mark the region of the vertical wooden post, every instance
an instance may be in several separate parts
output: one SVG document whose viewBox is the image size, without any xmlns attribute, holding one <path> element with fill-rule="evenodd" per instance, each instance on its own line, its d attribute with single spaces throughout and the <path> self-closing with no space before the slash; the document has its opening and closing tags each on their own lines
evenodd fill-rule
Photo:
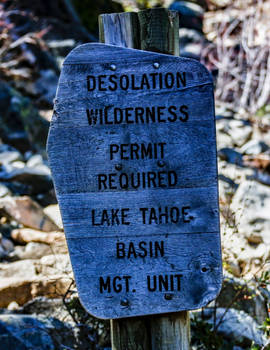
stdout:
<svg viewBox="0 0 270 350">
<path fill-rule="evenodd" d="M 179 56 L 179 14 L 175 11 L 170 11 L 163 8 L 157 8 L 142 11 L 135 13 L 128 12 L 126 13 L 104 14 L 99 17 L 99 40 L 102 43 L 124 47 L 144 50 Z"/>
<path fill-rule="evenodd" d="M 179 22 L 178 13 L 161 8 L 141 11 L 137 13 L 102 14 L 99 18 L 100 42 L 123 47 L 139 49 L 173 55 L 179 56 Z M 111 328 L 112 350 L 189 350 L 190 331 L 189 316 L 187 311 L 177 313 L 111 320 Z"/>
</svg>

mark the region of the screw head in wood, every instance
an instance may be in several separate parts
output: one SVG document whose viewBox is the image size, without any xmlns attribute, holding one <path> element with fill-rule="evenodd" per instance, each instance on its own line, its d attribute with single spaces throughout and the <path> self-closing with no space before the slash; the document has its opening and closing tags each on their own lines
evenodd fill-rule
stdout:
<svg viewBox="0 0 270 350">
<path fill-rule="evenodd" d="M 209 269 L 209 268 L 204 266 L 204 267 L 201 268 L 201 271 L 204 273 L 210 270 Z"/>
<path fill-rule="evenodd" d="M 172 300 L 173 298 L 173 294 L 167 293 L 164 295 L 165 300 Z"/>
<path fill-rule="evenodd" d="M 113 72 L 114 71 L 116 70 L 116 65 L 112 64 L 111 63 L 110 68 Z"/>
<path fill-rule="evenodd" d="M 160 167 L 164 167 L 165 166 L 165 162 L 162 160 L 158 160 L 157 165 Z"/>
<path fill-rule="evenodd" d="M 120 301 L 120 305 L 123 306 L 128 306 L 129 304 L 129 303 L 128 299 L 124 298 Z"/>
<path fill-rule="evenodd" d="M 122 165 L 120 164 L 116 164 L 115 167 L 116 170 L 118 171 L 122 170 Z"/>
<path fill-rule="evenodd" d="M 160 66 L 161 65 L 157 62 L 154 62 L 153 65 L 154 68 L 158 69 Z"/>
</svg>

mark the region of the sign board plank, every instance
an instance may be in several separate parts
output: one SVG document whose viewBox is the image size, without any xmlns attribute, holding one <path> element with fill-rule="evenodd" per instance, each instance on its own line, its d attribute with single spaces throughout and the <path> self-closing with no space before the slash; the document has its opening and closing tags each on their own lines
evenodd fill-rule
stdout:
<svg viewBox="0 0 270 350">
<path fill-rule="evenodd" d="M 215 298 L 221 286 L 222 273 L 219 224 L 214 105 L 212 80 L 207 70 L 195 60 L 101 44 L 85 44 L 73 50 L 65 60 L 60 78 L 48 141 L 48 153 L 73 268 L 80 298 L 86 309 L 95 316 L 103 318 L 117 318 L 179 311 L 200 308 Z"/>
</svg>

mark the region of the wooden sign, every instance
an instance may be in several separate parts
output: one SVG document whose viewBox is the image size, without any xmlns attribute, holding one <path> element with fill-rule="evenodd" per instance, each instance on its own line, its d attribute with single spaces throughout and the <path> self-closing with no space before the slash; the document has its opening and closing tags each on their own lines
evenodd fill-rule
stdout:
<svg viewBox="0 0 270 350">
<path fill-rule="evenodd" d="M 171 312 L 200 308 L 216 297 L 221 285 L 221 255 L 219 225 L 214 106 L 212 81 L 208 72 L 201 64 L 194 60 L 100 44 L 85 44 L 73 50 L 65 60 L 60 78 L 48 143 L 49 159 L 62 216 L 72 264 L 81 302 L 90 313 L 101 318 L 115 318 Z"/>
</svg>

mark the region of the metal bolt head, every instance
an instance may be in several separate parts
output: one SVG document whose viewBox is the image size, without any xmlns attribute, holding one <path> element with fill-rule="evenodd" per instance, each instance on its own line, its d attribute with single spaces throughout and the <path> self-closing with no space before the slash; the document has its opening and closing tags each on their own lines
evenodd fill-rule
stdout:
<svg viewBox="0 0 270 350">
<path fill-rule="evenodd" d="M 160 66 L 161 65 L 157 62 L 154 62 L 153 65 L 154 68 L 158 69 Z"/>
<path fill-rule="evenodd" d="M 124 298 L 120 301 L 120 305 L 123 306 L 128 306 L 129 304 L 129 303 L 128 299 Z"/>
<path fill-rule="evenodd" d="M 165 300 L 172 300 L 173 298 L 173 294 L 169 293 L 166 293 L 164 296 Z"/>
<path fill-rule="evenodd" d="M 165 166 L 165 162 L 162 160 L 158 160 L 157 165 L 160 167 L 164 167 Z"/>
<path fill-rule="evenodd" d="M 112 64 L 111 63 L 110 68 L 113 72 L 114 71 L 116 70 L 116 65 Z"/>
<path fill-rule="evenodd" d="M 120 164 L 116 164 L 115 167 L 116 170 L 118 171 L 122 170 L 122 165 Z"/>
</svg>

